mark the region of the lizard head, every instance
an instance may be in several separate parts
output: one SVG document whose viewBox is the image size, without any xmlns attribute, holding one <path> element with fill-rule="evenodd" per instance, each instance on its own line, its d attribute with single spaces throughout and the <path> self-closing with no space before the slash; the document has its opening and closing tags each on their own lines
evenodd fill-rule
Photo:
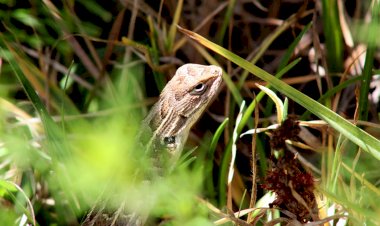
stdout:
<svg viewBox="0 0 380 226">
<path fill-rule="evenodd" d="M 220 87 L 222 79 L 222 70 L 219 66 L 209 65 L 210 66 L 195 64 L 186 64 L 177 69 L 176 73 L 165 87 L 160 96 L 160 115 L 163 120 L 167 117 L 175 115 L 177 116 L 179 121 L 175 120 L 179 126 L 173 126 L 171 130 L 165 131 L 167 136 L 171 136 L 174 134 L 178 134 L 183 131 L 188 132 L 192 126 L 204 111 L 208 105 L 216 95 L 219 87 Z"/>
<path fill-rule="evenodd" d="M 158 150 L 166 150 L 170 155 L 169 159 L 173 160 L 178 157 L 187 139 L 190 129 L 204 111 L 208 105 L 216 95 L 222 81 L 222 70 L 220 67 L 211 65 L 209 66 L 194 64 L 186 64 L 178 68 L 173 78 L 167 84 L 160 95 L 159 101 L 154 105 L 149 114 L 143 121 L 143 125 L 138 137 L 141 142 L 146 145 L 148 150 L 153 150 L 155 154 L 163 154 Z M 160 158 L 165 159 L 162 155 Z"/>
</svg>

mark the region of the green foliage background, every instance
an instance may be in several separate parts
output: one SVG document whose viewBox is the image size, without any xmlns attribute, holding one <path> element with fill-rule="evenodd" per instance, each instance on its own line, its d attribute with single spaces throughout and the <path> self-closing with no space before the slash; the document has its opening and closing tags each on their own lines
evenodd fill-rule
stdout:
<svg viewBox="0 0 380 226">
<path fill-rule="evenodd" d="M 339 1 L 259 1 L 249 2 L 236 0 L 226 1 L 59 1 L 9 1 L 0 1 L 0 208 L 0 224 L 5 225 L 79 225 L 88 212 L 101 197 L 107 197 L 109 208 L 117 208 L 127 199 L 126 210 L 166 219 L 164 225 L 189 225 L 242 224 L 246 222 L 259 225 L 292 221 L 278 216 L 281 211 L 275 209 L 272 216 L 265 208 L 253 213 L 253 208 L 268 207 L 274 196 L 260 187 L 269 168 L 267 160 L 273 151 L 269 146 L 267 135 L 261 134 L 248 138 L 238 136 L 243 132 L 253 133 L 255 126 L 267 128 L 286 119 L 288 114 L 298 115 L 311 133 L 298 141 L 306 146 L 292 143 L 302 157 L 305 170 L 314 174 L 317 197 L 323 197 L 319 209 L 320 224 L 335 218 L 347 225 L 378 225 L 380 191 L 378 187 L 380 150 L 379 134 L 379 79 L 376 75 L 380 64 L 377 38 L 379 23 L 379 5 L 377 1 L 359 1 L 355 3 Z M 153 166 L 151 162 L 135 144 L 135 137 L 142 119 L 178 66 L 188 62 L 220 65 L 225 71 L 223 77 L 225 85 L 214 102 L 195 128 L 183 156 L 170 175 L 146 180 Z M 263 81 L 275 92 L 259 92 L 255 83 Z M 235 173 L 233 182 L 227 181 L 232 157 Z M 232 216 L 231 212 L 244 213 L 242 217 Z M 237 121 L 240 106 L 242 118 Z M 244 100 L 248 107 L 241 107 Z M 323 119 L 326 123 L 314 120 Z M 181 29 L 177 25 L 194 33 Z"/>
</svg>

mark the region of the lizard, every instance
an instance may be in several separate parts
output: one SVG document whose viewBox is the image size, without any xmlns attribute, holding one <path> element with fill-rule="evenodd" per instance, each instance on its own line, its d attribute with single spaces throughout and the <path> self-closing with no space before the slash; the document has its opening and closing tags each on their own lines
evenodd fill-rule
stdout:
<svg viewBox="0 0 380 226">
<path fill-rule="evenodd" d="M 137 139 L 144 144 L 149 152 L 158 152 L 164 149 L 172 158 L 173 163 L 181 152 L 186 141 L 191 128 L 195 123 L 215 96 L 222 81 L 222 68 L 212 65 L 208 66 L 196 64 L 186 64 L 177 69 L 173 77 L 163 89 L 157 102 L 152 108 L 147 116 L 142 122 L 140 132 Z"/>
<path fill-rule="evenodd" d="M 207 107 L 217 94 L 222 81 L 222 68 L 213 65 L 185 64 L 177 69 L 176 73 L 163 89 L 156 104 L 151 109 L 145 119 L 141 122 L 140 131 L 137 135 L 137 140 L 145 150 L 154 160 L 155 167 L 160 168 L 174 165 L 180 155 L 186 141 L 191 128 L 195 124 Z M 111 215 L 108 220 L 100 219 L 96 219 L 100 216 L 109 216 L 97 213 L 96 217 L 88 215 L 82 225 L 88 226 L 91 225 L 143 225 L 144 219 L 133 214 L 121 219 L 114 219 L 120 216 L 120 213 Z M 169 164 L 164 163 L 167 159 Z"/>
</svg>

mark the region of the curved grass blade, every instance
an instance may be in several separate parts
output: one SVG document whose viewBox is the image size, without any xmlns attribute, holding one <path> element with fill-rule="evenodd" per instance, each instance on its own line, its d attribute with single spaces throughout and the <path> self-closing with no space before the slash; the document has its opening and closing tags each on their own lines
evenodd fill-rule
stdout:
<svg viewBox="0 0 380 226">
<path fill-rule="evenodd" d="M 61 159 L 66 156 L 68 152 L 64 145 L 63 138 L 64 140 L 64 135 L 62 131 L 54 121 L 48 112 L 32 85 L 29 81 L 20 70 L 21 70 L 16 63 L 12 60 L 8 60 L 22 86 L 34 107 L 41 118 L 42 123 L 44 127 L 45 133 L 46 135 L 50 153 L 49 154 L 53 156 L 53 160 Z"/>
<path fill-rule="evenodd" d="M 221 135 L 225 127 L 229 121 L 229 118 L 226 118 L 219 126 L 216 131 L 212 139 L 211 143 L 209 147 L 208 153 L 210 153 L 210 156 L 213 156 L 214 153 L 218 142 Z"/>
<path fill-rule="evenodd" d="M 347 87 L 353 83 L 354 83 L 363 79 L 363 77 L 362 76 L 359 76 L 352 78 L 343 82 L 338 85 L 333 87 L 333 88 L 326 91 L 317 101 L 320 102 L 330 97 L 334 94 L 337 93 Z M 311 112 L 307 111 L 305 113 L 304 112 L 300 118 L 302 120 L 304 120 L 309 117 L 310 113 Z"/>
<path fill-rule="evenodd" d="M 211 173 L 213 168 L 213 163 L 214 153 L 216 149 L 216 147 L 220 137 L 222 134 L 226 126 L 229 121 L 229 118 L 226 118 L 219 126 L 216 131 L 213 137 L 207 153 L 211 160 L 208 163 L 206 167 L 207 167 L 205 171 L 207 175 Z M 215 189 L 213 179 L 214 178 L 209 178 L 211 179 L 207 179 L 206 182 L 207 190 L 212 194 Z"/>
<path fill-rule="evenodd" d="M 269 83 L 277 90 L 307 109 L 318 117 L 327 122 L 333 128 L 341 133 L 364 150 L 379 160 L 380 160 L 380 141 L 363 130 L 359 128 L 331 110 L 297 90 L 258 67 L 252 64 L 244 59 L 222 47 L 213 43 L 201 36 L 195 33 L 179 27 L 180 32 L 181 31 L 194 40 L 219 54 L 263 80 Z"/>
</svg>

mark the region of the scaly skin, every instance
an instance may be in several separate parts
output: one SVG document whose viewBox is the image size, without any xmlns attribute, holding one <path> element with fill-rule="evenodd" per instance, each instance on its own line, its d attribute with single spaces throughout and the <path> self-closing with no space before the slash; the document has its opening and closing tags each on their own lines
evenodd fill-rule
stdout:
<svg viewBox="0 0 380 226">
<path fill-rule="evenodd" d="M 154 105 L 149 113 L 142 123 L 137 139 L 140 144 L 141 148 L 146 150 L 148 155 L 152 157 L 157 170 L 173 166 L 181 152 L 186 141 L 191 128 L 199 118 L 206 108 L 216 95 L 222 80 L 222 70 L 220 67 L 211 65 L 207 66 L 196 64 L 185 64 L 178 69 L 173 77 L 167 84 L 160 95 L 158 102 Z M 124 205 L 113 213 L 109 214 L 104 210 L 105 203 L 102 208 L 93 209 L 88 215 L 82 225 L 87 226 L 94 225 L 112 226 L 121 225 L 132 226 L 143 225 L 147 217 L 139 216 L 133 214 L 123 213 Z M 169 172 L 170 169 L 163 169 Z"/>
</svg>

